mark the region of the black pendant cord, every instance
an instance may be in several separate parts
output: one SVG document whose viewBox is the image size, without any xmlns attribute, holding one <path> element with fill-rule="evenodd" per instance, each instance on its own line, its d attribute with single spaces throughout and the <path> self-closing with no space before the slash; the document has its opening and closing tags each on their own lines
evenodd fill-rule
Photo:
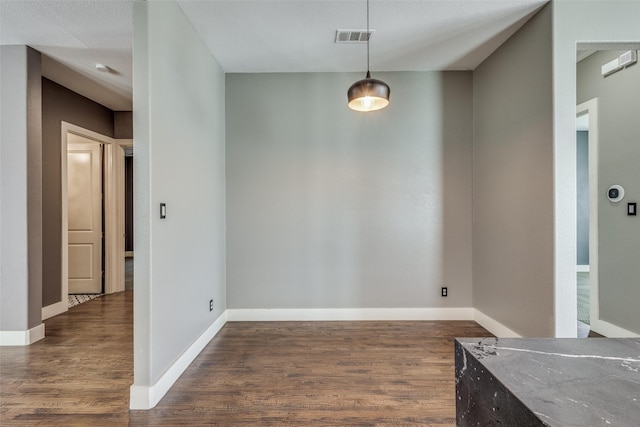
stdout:
<svg viewBox="0 0 640 427">
<path fill-rule="evenodd" d="M 367 29 L 367 77 L 365 78 L 370 78 L 370 52 L 369 48 L 370 38 L 371 35 L 369 29 L 369 0 L 366 1 L 366 5 Z"/>
</svg>

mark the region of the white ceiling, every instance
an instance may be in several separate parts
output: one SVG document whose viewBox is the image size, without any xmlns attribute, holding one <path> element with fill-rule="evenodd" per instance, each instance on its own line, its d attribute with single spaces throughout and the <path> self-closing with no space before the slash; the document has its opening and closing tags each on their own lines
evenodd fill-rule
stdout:
<svg viewBox="0 0 640 427">
<path fill-rule="evenodd" d="M 335 44 L 335 31 L 339 29 L 366 29 L 366 2 L 362 0 L 311 0 L 203 1 L 179 0 L 180 6 L 216 57 L 226 72 L 313 72 L 366 71 L 366 48 L 360 44 Z M 472 70 L 518 29 L 547 0 L 370 0 L 370 28 L 377 30 L 371 40 L 371 70 L 379 71 Z"/>
<path fill-rule="evenodd" d="M 336 29 L 366 29 L 366 1 L 359 0 L 178 0 L 179 5 L 226 72 L 326 72 L 366 71 L 366 47 L 361 44 L 335 44 Z M 27 44 L 44 53 L 43 75 L 115 110 L 130 110 L 132 93 L 132 0 L 0 0 L 0 44 Z M 470 70 L 476 67 L 549 0 L 370 0 L 370 28 L 377 30 L 371 41 L 371 72 L 383 71 Z M 110 74 L 95 71 L 95 63 L 107 64 L 112 70 Z"/>
<path fill-rule="evenodd" d="M 0 0 L 0 44 L 26 44 L 45 54 L 42 65 L 43 75 L 59 83 L 116 111 L 131 110 L 132 88 L 132 2 L 112 0 Z M 96 72 L 95 63 L 105 63 L 114 71 L 108 74 Z"/>
</svg>

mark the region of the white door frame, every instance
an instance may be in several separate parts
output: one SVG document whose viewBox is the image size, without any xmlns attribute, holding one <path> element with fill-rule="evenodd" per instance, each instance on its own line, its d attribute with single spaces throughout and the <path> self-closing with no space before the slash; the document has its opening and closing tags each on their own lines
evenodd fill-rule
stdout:
<svg viewBox="0 0 640 427">
<path fill-rule="evenodd" d="M 104 144 L 104 173 L 105 267 L 105 294 L 124 291 L 124 207 L 125 199 L 124 176 L 124 146 L 132 146 L 133 140 L 129 139 L 114 139 L 90 130 L 62 121 L 61 126 L 61 211 L 62 215 L 61 226 L 62 235 L 61 256 L 61 293 L 60 302 L 42 308 L 42 316 L 43 320 L 68 310 L 68 218 L 67 195 L 67 134 L 72 133 Z"/>
<path fill-rule="evenodd" d="M 598 99 L 594 98 L 581 104 L 576 107 L 576 117 L 582 116 L 588 113 L 588 174 L 589 196 L 589 273 L 590 295 L 590 317 L 591 329 L 597 332 L 597 321 L 599 317 L 599 285 L 598 281 L 599 277 L 598 251 L 599 247 L 598 238 L 598 155 Z"/>
</svg>

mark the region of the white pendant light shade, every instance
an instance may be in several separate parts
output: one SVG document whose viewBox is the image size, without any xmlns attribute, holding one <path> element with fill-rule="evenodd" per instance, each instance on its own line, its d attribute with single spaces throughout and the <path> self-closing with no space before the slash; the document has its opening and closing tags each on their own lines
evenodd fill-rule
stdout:
<svg viewBox="0 0 640 427">
<path fill-rule="evenodd" d="M 371 78 L 370 74 L 368 71 L 366 78 L 355 82 L 348 90 L 348 107 L 353 110 L 364 112 L 374 111 L 382 109 L 389 105 L 390 88 L 384 81 Z"/>
</svg>

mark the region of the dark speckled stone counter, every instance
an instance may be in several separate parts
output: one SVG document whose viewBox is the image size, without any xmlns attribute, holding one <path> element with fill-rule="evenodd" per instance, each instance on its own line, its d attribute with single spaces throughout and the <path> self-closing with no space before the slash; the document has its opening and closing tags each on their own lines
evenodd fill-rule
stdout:
<svg viewBox="0 0 640 427">
<path fill-rule="evenodd" d="M 456 339 L 455 348 L 456 374 L 456 413 L 458 426 L 488 426 L 493 425 L 520 426 L 631 426 L 640 427 L 640 339 L 514 339 L 487 338 L 483 339 Z"/>
</svg>

